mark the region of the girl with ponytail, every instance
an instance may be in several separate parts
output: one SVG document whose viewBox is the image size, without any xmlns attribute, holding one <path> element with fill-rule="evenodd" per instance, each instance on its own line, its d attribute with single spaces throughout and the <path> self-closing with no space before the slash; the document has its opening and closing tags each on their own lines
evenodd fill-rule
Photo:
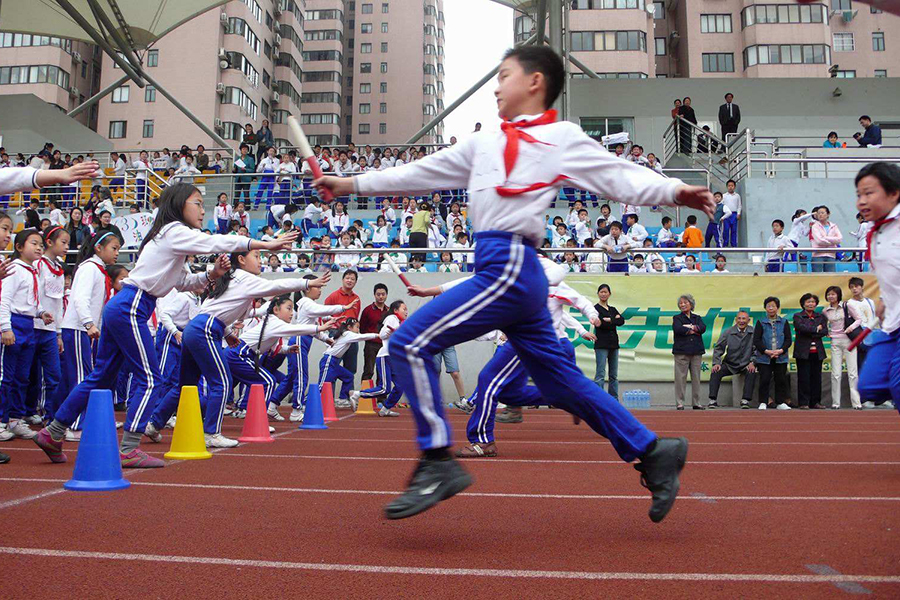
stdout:
<svg viewBox="0 0 900 600">
<path fill-rule="evenodd" d="M 53 421 L 61 403 L 75 387 L 87 378 L 94 368 L 94 353 L 93 349 L 100 337 L 104 307 L 113 295 L 114 288 L 109 269 L 117 262 L 121 241 L 114 233 L 108 232 L 97 236 L 87 236 L 78 254 L 79 260 L 72 282 L 67 305 L 60 324 L 60 333 L 63 349 L 60 361 L 61 375 L 56 397 L 53 402 L 54 416 L 48 421 Z M 69 441 L 79 440 L 84 409 L 75 416 L 64 434 Z"/>
<path fill-rule="evenodd" d="M 148 468 L 165 466 L 163 461 L 148 455 L 137 447 L 158 399 L 161 379 L 156 352 L 148 324 L 158 299 L 167 295 L 172 289 L 201 291 L 224 274 L 230 266 L 226 256 L 221 256 L 207 273 L 190 274 L 184 267 L 188 256 L 202 254 L 256 251 L 260 249 L 277 251 L 292 245 L 296 235 L 267 242 L 232 236 L 208 235 L 201 231 L 205 212 L 201 192 L 191 184 L 177 183 L 164 189 L 158 201 L 159 209 L 151 228 L 142 243 L 136 264 L 124 282 L 123 289 L 110 300 L 103 311 L 104 328 L 112 333 L 100 338 L 96 363 L 90 375 L 70 392 L 57 410 L 55 420 L 34 439 L 53 462 L 65 462 L 66 458 L 62 450 L 65 431 L 85 408 L 91 391 L 114 381 L 121 369 L 132 373 L 132 396 L 120 448 L 122 466 L 128 468 Z"/>
<path fill-rule="evenodd" d="M 276 279 L 264 279 L 259 276 L 261 269 L 260 251 L 255 250 L 233 253 L 230 258 L 230 268 L 223 276 L 216 280 L 206 299 L 202 302 L 198 315 L 184 328 L 181 373 L 178 387 L 197 384 L 201 376 L 207 381 L 208 397 L 204 420 L 207 447 L 228 448 L 239 443 L 222 435 L 221 428 L 226 402 L 232 393 L 233 379 L 223 342 L 227 338 L 230 344 L 239 345 L 240 341 L 231 332 L 231 325 L 246 318 L 250 314 L 255 299 L 275 296 L 324 286 L 330 281 L 330 272 L 312 280 L 287 277 Z M 247 373 L 241 370 L 238 374 L 243 378 Z M 176 393 L 177 388 L 169 393 Z"/>
<path fill-rule="evenodd" d="M 283 420 L 277 412 L 277 407 L 288 393 L 292 393 L 292 411 L 290 417 L 291 422 L 302 421 L 304 413 L 309 382 L 309 354 L 314 337 L 327 345 L 333 344 L 333 340 L 324 333 L 320 333 L 314 336 L 304 335 L 290 338 L 289 346 L 299 346 L 299 352 L 288 355 L 288 368 L 287 375 L 279 384 L 272 397 L 268 416 L 275 420 Z M 316 324 L 329 317 L 336 316 L 356 306 L 360 300 L 355 299 L 347 305 L 321 305 L 316 302 L 320 297 L 322 292 L 321 288 L 312 288 L 307 291 L 295 294 L 296 306 L 293 319 L 294 324 L 309 325 Z M 315 279 L 316 275 L 306 274 L 304 279 Z"/>
<path fill-rule="evenodd" d="M 382 345 L 376 357 L 375 371 L 377 375 L 377 386 L 372 388 L 356 392 L 351 397 L 351 402 L 356 403 L 359 397 L 374 398 L 385 396 L 382 407 L 377 414 L 382 417 L 395 417 L 400 415 L 391 410 L 399 401 L 403 393 L 401 389 L 393 385 L 391 368 L 388 353 L 388 341 L 390 337 L 408 316 L 408 309 L 404 301 L 398 300 L 391 303 L 389 310 L 381 320 L 379 336 L 382 341 Z"/>
<path fill-rule="evenodd" d="M 346 318 L 335 332 L 333 345 L 325 351 L 320 361 L 318 386 L 320 390 L 325 383 L 332 383 L 339 379 L 342 383 L 340 397 L 343 401 L 355 411 L 358 394 L 351 391 L 354 381 L 354 374 L 340 364 L 342 358 L 347 351 L 350 345 L 361 341 L 378 339 L 380 335 L 375 333 L 367 334 L 359 334 L 360 323 L 356 318 Z"/>
<path fill-rule="evenodd" d="M 264 384 L 267 406 L 277 414 L 277 405 L 270 404 L 277 385 L 276 377 L 264 364 L 267 356 L 290 353 L 299 353 L 299 345 L 284 346 L 283 339 L 299 336 L 310 336 L 325 332 L 337 326 L 337 319 L 332 318 L 319 325 L 291 323 L 293 316 L 293 304 L 289 295 L 275 297 L 269 305 L 265 315 L 259 324 L 242 330 L 238 344 L 226 350 L 228 365 L 234 379 L 248 386 L 255 384 Z M 247 397 L 243 397 L 239 407 L 242 411 L 246 410 Z"/>
</svg>

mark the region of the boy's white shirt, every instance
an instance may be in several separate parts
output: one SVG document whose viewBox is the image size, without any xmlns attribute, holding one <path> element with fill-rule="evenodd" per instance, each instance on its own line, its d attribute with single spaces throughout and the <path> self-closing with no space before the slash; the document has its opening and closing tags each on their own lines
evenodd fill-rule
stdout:
<svg viewBox="0 0 900 600">
<path fill-rule="evenodd" d="M 635 205 L 674 205 L 676 188 L 683 183 L 676 178 L 664 178 L 650 169 L 615 158 L 574 123 L 564 121 L 527 128 L 528 134 L 542 143 L 519 142 L 517 161 L 510 174 L 506 174 L 503 157 L 507 139 L 502 132 L 480 132 L 453 146 L 404 166 L 380 172 L 369 172 L 353 179 L 356 189 L 362 195 L 413 193 L 424 187 L 432 189 L 469 189 L 468 215 L 475 231 L 499 230 L 521 235 L 537 248 L 544 237 L 545 214 L 562 186 L 577 187 L 620 201 L 627 201 Z M 540 189 L 506 197 L 497 192 L 498 187 L 519 189 L 541 182 L 552 182 L 563 174 L 566 178 Z M 522 115 L 513 121 L 536 119 L 539 115 Z"/>
<path fill-rule="evenodd" d="M 676 242 L 676 235 L 670 229 L 662 228 L 659 232 L 657 236 L 657 245 L 669 241 Z"/>
<path fill-rule="evenodd" d="M 737 193 L 725 192 L 723 195 L 723 204 L 734 213 L 736 213 L 740 218 L 742 205 L 741 196 Z"/>
<path fill-rule="evenodd" d="M 777 236 L 773 232 L 770 236 L 767 243 L 767 248 L 791 248 L 792 244 L 786 235 L 783 232 Z M 776 260 L 780 259 L 783 253 L 781 252 L 768 252 L 765 256 L 765 260 L 768 261 Z"/>
</svg>

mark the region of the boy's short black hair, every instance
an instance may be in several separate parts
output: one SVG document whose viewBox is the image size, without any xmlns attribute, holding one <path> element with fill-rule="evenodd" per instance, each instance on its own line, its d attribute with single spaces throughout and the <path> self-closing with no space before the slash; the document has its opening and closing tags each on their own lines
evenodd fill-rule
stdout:
<svg viewBox="0 0 900 600">
<path fill-rule="evenodd" d="M 388 290 L 387 286 L 383 283 L 378 283 L 374 285 L 373 293 L 377 293 L 380 290 L 384 290 L 387 294 Z"/>
<path fill-rule="evenodd" d="M 662 224 L 663 225 L 667 225 L 666 224 L 671 222 L 672 221 L 671 217 L 670 217 L 667 216 L 663 217 L 661 222 Z"/>
<path fill-rule="evenodd" d="M 633 219 L 635 222 L 636 224 L 639 220 L 639 216 L 638 215 L 634 213 L 627 214 L 626 221 L 629 219 Z"/>
<path fill-rule="evenodd" d="M 613 222 L 609 224 L 610 229 L 616 227 L 622 230 L 624 229 L 622 223 L 619 221 L 613 221 Z"/>
<path fill-rule="evenodd" d="M 558 53 L 548 46 L 540 45 L 526 45 L 509 49 L 504 55 L 503 59 L 515 58 L 527 74 L 538 72 L 544 75 L 546 82 L 546 89 L 544 101 L 545 108 L 549 109 L 560 95 L 564 84 L 565 68 L 562 59 Z"/>
<path fill-rule="evenodd" d="M 714 196 L 722 197 L 723 195 L 720 191 L 716 191 L 715 193 L 714 191 Z"/>
<path fill-rule="evenodd" d="M 697 219 L 696 215 L 689 215 L 686 220 L 688 224 L 692 225 L 696 225 L 697 221 Z"/>
<path fill-rule="evenodd" d="M 864 282 L 861 278 L 857 277 L 851 277 L 848 284 L 851 287 L 855 285 L 864 286 Z"/>
<path fill-rule="evenodd" d="M 785 225 L 783 221 L 780 219 L 774 219 L 771 225 L 778 224 L 780 225 L 783 230 L 785 226 Z"/>
<path fill-rule="evenodd" d="M 884 162 L 874 162 L 863 167 L 858 173 L 855 179 L 855 185 L 859 185 L 860 180 L 868 176 L 876 177 L 887 195 L 891 195 L 900 190 L 900 168 L 895 164 Z"/>
<path fill-rule="evenodd" d="M 732 183 L 736 185 L 736 181 L 732 179 L 730 179 L 726 182 L 726 186 L 728 183 Z"/>
</svg>

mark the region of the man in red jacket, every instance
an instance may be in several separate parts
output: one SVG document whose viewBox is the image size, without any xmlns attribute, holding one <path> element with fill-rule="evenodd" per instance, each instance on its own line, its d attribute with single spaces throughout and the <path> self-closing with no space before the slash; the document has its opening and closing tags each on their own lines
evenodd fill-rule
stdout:
<svg viewBox="0 0 900 600">
<path fill-rule="evenodd" d="M 349 305 L 355 300 L 358 302 L 351 308 L 337 315 L 339 324 L 348 318 L 353 318 L 358 320 L 360 315 L 360 301 L 359 297 L 353 290 L 358 280 L 358 275 L 356 271 L 349 269 L 343 273 L 341 287 L 329 295 L 324 302 L 325 305 Z M 348 349 L 343 358 L 343 366 L 355 375 L 357 367 L 358 351 L 358 344 L 354 343 Z"/>
<path fill-rule="evenodd" d="M 379 333 L 382 319 L 389 310 L 386 301 L 388 294 L 388 288 L 384 283 L 379 283 L 374 286 L 374 295 L 375 301 L 362 311 L 360 319 L 360 333 Z M 366 340 L 364 348 L 364 365 L 362 376 L 362 381 L 373 379 L 376 356 L 382 345 L 382 340 Z"/>
</svg>

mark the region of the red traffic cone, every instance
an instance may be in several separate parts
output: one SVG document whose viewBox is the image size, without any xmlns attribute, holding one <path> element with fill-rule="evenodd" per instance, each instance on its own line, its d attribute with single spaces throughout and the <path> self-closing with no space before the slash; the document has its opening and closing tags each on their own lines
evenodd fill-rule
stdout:
<svg viewBox="0 0 900 600">
<path fill-rule="evenodd" d="M 244 422 L 242 434 L 238 439 L 241 442 L 272 442 L 274 441 L 269 432 L 269 428 L 264 389 L 261 384 L 251 384 L 247 411 Z"/>
<path fill-rule="evenodd" d="M 321 396 L 324 419 L 325 422 L 335 422 L 339 420 L 336 415 L 334 404 L 332 383 L 326 381 L 321 388 Z"/>
</svg>

